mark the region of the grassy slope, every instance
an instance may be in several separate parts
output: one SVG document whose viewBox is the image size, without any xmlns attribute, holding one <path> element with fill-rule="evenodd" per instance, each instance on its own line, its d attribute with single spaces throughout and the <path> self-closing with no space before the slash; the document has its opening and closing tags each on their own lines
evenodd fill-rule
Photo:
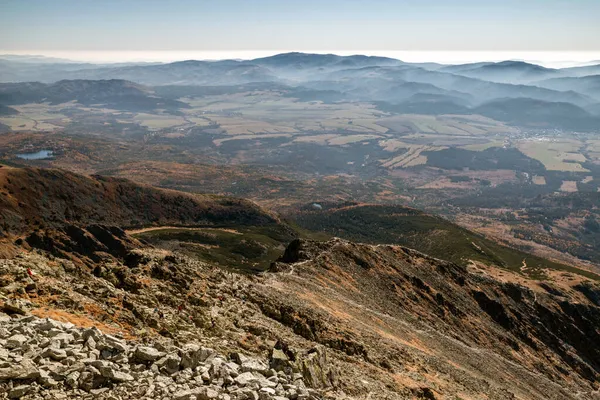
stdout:
<svg viewBox="0 0 600 400">
<path fill-rule="evenodd" d="M 527 266 L 527 274 L 535 278 L 543 277 L 543 269 L 547 268 L 577 273 L 595 279 L 600 279 L 596 274 L 565 265 L 546 260 L 542 258 L 500 245 L 475 233 L 460 227 L 442 218 L 425 214 L 417 210 L 400 206 L 358 205 L 348 205 L 340 207 L 326 208 L 322 210 L 307 209 L 291 216 L 297 225 L 308 230 L 325 232 L 332 235 L 359 242 L 398 244 L 413 248 L 434 257 L 465 265 L 471 260 L 499 266 L 511 270 L 520 271 L 524 261 Z"/>
<path fill-rule="evenodd" d="M 278 226 L 246 227 L 231 227 L 236 229 L 212 229 L 208 228 L 188 229 L 167 228 L 140 233 L 133 236 L 157 246 L 176 249 L 207 262 L 214 263 L 226 268 L 232 268 L 243 271 L 252 272 L 263 271 L 282 254 L 286 246 L 295 236 L 288 231 L 282 230 Z"/>
</svg>

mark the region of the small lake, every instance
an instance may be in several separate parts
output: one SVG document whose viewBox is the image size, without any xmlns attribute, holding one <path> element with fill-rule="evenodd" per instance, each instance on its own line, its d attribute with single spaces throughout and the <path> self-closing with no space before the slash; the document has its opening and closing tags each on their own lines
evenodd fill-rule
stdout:
<svg viewBox="0 0 600 400">
<path fill-rule="evenodd" d="M 53 151 L 49 150 L 40 150 L 40 151 L 33 153 L 29 153 L 17 154 L 16 156 L 19 158 L 27 160 L 39 160 L 43 159 L 50 158 L 53 156 Z"/>
</svg>

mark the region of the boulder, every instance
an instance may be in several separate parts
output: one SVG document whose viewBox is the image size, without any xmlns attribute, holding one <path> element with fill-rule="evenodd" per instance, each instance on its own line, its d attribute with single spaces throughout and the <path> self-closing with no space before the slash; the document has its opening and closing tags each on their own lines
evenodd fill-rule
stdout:
<svg viewBox="0 0 600 400">
<path fill-rule="evenodd" d="M 283 350 L 279 349 L 273 349 L 271 353 L 270 362 L 270 367 L 277 371 L 284 371 L 292 367 L 290 363 L 288 357 Z"/>
<path fill-rule="evenodd" d="M 74 336 L 68 333 L 62 332 L 60 332 L 52 337 L 52 340 L 58 341 L 60 343 L 61 347 L 63 347 L 69 344 L 75 340 Z"/>
<path fill-rule="evenodd" d="M 165 356 L 165 353 L 161 352 L 153 347 L 142 346 L 138 346 L 135 351 L 133 355 L 133 359 L 137 361 L 146 362 L 151 362 L 159 359 L 160 358 Z"/>
<path fill-rule="evenodd" d="M 67 358 L 66 350 L 49 347 L 48 346 L 41 354 L 42 357 L 46 358 L 50 358 L 57 361 L 60 361 Z"/>
<path fill-rule="evenodd" d="M 5 312 L 7 314 L 12 314 L 27 315 L 28 311 L 27 307 L 22 302 L 18 301 L 6 301 L 2 306 L 1 311 Z"/>
<path fill-rule="evenodd" d="M 173 400 L 190 400 L 194 399 L 201 400 L 209 400 L 218 398 L 219 395 L 217 391 L 209 387 L 201 387 L 193 389 L 177 391 L 173 395 Z"/>
<path fill-rule="evenodd" d="M 111 335 L 104 335 L 100 341 L 98 348 L 100 349 L 107 348 L 114 349 L 120 352 L 127 352 L 129 348 L 126 343 L 122 340 L 115 337 Z"/>
<path fill-rule="evenodd" d="M 298 361 L 300 371 L 307 386 L 314 388 L 324 388 L 337 386 L 337 372 L 330 364 L 325 349 L 321 346 L 317 346 L 311 350 Z"/>
<path fill-rule="evenodd" d="M 8 349 L 12 349 L 19 348 L 23 345 L 28 341 L 28 339 L 25 335 L 19 334 L 17 334 L 12 336 L 7 339 L 5 347 Z"/>
<path fill-rule="evenodd" d="M 127 382 L 132 381 L 135 379 L 130 374 L 120 371 L 114 369 L 110 369 L 106 368 L 101 370 L 101 372 L 102 376 L 115 382 Z"/>
<path fill-rule="evenodd" d="M 178 356 L 173 354 L 169 354 L 157 361 L 153 364 L 158 367 L 160 371 L 168 374 L 172 374 L 178 371 L 180 366 L 181 358 Z"/>
<path fill-rule="evenodd" d="M 5 328 L 1 326 L 0 327 L 0 339 L 5 339 L 9 337 L 10 335 L 10 331 L 9 331 Z"/>
<path fill-rule="evenodd" d="M 266 363 L 260 360 L 248 358 L 241 363 L 241 370 L 244 372 L 258 372 L 263 374 L 267 372 L 269 368 Z"/>
<path fill-rule="evenodd" d="M 20 385 L 15 387 L 9 392 L 8 397 L 11 399 L 18 399 L 26 395 L 33 388 L 29 385 Z"/>
<path fill-rule="evenodd" d="M 4 368 L 0 368 L 0 380 L 10 380 L 12 379 L 17 380 L 34 379 L 39 377 L 40 373 L 33 361 L 24 357 L 19 363 L 15 363 L 8 367 Z"/>
<path fill-rule="evenodd" d="M 65 384 L 70 387 L 75 389 L 78 385 L 78 381 L 80 377 L 80 372 L 76 371 L 74 371 L 67 376 L 65 380 Z"/>
<path fill-rule="evenodd" d="M 256 380 L 255 376 L 250 372 L 244 372 L 236 377 L 234 380 L 237 384 L 241 386 L 245 386 L 249 383 Z"/>
<path fill-rule="evenodd" d="M 57 321 L 47 318 L 40 323 L 35 326 L 35 329 L 41 331 L 49 331 L 53 329 L 61 329 L 63 328 L 63 324 Z"/>
<path fill-rule="evenodd" d="M 192 369 L 197 367 L 201 361 L 200 346 L 195 344 L 188 344 L 180 351 L 181 357 L 181 367 L 185 369 L 186 368 L 190 368 Z"/>
</svg>

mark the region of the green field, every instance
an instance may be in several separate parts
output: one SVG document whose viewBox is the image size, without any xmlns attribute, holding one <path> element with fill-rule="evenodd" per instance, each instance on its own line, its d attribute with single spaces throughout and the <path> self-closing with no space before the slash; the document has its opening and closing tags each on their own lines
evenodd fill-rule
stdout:
<svg viewBox="0 0 600 400">
<path fill-rule="evenodd" d="M 215 263 L 227 268 L 234 268 L 242 271 L 251 272 L 261 271 L 267 269 L 271 263 L 281 256 L 287 245 L 293 238 L 289 233 L 262 227 L 245 227 L 237 230 L 228 229 L 200 228 L 195 229 L 173 228 L 158 229 L 136 234 L 134 236 L 156 246 L 179 250 L 207 262 Z"/>
<path fill-rule="evenodd" d="M 578 172 L 590 172 L 582 166 L 581 163 L 586 161 L 585 156 L 578 151 L 582 144 L 578 141 L 565 139 L 558 141 L 522 141 L 517 144 L 517 148 L 524 154 L 543 163 L 547 170 Z"/>
</svg>

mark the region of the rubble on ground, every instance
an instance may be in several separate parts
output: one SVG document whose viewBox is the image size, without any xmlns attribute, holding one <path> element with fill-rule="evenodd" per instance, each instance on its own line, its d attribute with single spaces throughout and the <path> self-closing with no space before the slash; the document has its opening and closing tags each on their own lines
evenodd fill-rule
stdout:
<svg viewBox="0 0 600 400">
<path fill-rule="evenodd" d="M 246 400 L 320 399 L 320 394 L 316 389 L 308 388 L 300 367 L 291 362 L 283 351 L 274 348 L 270 359 L 261 359 L 248 356 L 241 353 L 224 354 L 192 342 L 180 346 L 167 342 L 141 343 L 103 333 L 95 327 L 83 328 L 49 319 L 33 316 L 9 315 L 0 313 L 0 399 L 12 398 L 43 399 L 163 399 L 188 400 L 198 399 Z M 314 353 L 319 354 L 321 350 L 315 349 Z"/>
</svg>

